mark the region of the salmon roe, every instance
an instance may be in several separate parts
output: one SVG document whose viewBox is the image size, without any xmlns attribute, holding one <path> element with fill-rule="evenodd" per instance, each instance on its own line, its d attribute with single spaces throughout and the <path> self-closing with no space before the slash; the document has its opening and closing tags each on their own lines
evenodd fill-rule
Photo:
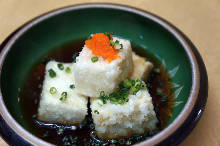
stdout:
<svg viewBox="0 0 220 146">
<path fill-rule="evenodd" d="M 97 33 L 93 35 L 91 39 L 86 40 L 85 43 L 86 47 L 90 49 L 95 56 L 102 57 L 108 60 L 109 63 L 113 60 L 120 58 L 121 58 L 121 57 L 117 55 L 119 50 L 115 49 L 114 47 L 110 45 L 110 40 L 108 36 L 103 33 Z M 110 36 L 112 40 L 112 35 L 110 35 Z"/>
</svg>

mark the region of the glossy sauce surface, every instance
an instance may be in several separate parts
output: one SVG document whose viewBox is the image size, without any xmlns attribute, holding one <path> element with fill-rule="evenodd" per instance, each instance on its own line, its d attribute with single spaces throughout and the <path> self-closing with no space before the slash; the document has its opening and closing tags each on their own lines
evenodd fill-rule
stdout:
<svg viewBox="0 0 220 146">
<path fill-rule="evenodd" d="M 134 47 L 133 50 L 139 55 L 145 57 L 154 64 L 154 68 L 149 77 L 145 82 L 148 88 L 153 101 L 155 111 L 159 120 L 158 129 L 147 133 L 143 135 L 135 135 L 131 137 L 123 139 L 102 141 L 97 138 L 95 134 L 93 122 L 91 116 L 91 110 L 89 109 L 88 114 L 83 122 L 79 125 L 63 125 L 57 124 L 43 123 L 37 120 L 37 111 L 44 78 L 45 71 L 45 67 L 48 61 L 55 60 L 61 62 L 72 62 L 81 50 L 84 44 L 84 39 L 79 41 L 73 41 L 53 49 L 54 50 L 50 52 L 41 57 L 41 59 L 34 64 L 28 75 L 26 80 L 20 90 L 20 104 L 22 109 L 22 113 L 23 117 L 28 124 L 31 129 L 32 133 L 46 141 L 58 145 L 108 145 L 112 144 L 119 145 L 128 145 L 136 143 L 149 138 L 164 128 L 167 120 L 172 113 L 173 99 L 172 83 L 166 70 L 161 63 L 157 60 L 155 56 L 151 54 L 144 51 L 138 47 Z M 90 101 L 87 106 L 89 107 Z"/>
</svg>

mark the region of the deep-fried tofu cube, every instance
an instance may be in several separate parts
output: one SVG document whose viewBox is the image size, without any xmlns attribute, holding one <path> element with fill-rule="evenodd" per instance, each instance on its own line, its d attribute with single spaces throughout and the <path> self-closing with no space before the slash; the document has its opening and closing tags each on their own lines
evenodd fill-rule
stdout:
<svg viewBox="0 0 220 146">
<path fill-rule="evenodd" d="M 157 124 L 158 120 L 154 111 L 154 108 L 152 103 L 152 99 L 149 94 L 147 89 L 142 89 L 137 92 L 136 95 L 129 95 L 129 101 L 121 105 L 122 104 L 113 104 L 109 102 L 105 104 L 103 104 L 101 100 L 97 99 L 91 99 L 91 103 L 92 115 L 98 137 L 102 139 L 110 139 L 128 137 L 133 135 L 134 134 L 142 134 L 151 130 L 155 129 Z"/>
<path fill-rule="evenodd" d="M 42 90 L 39 107 L 38 112 L 38 119 L 41 121 L 49 123 L 75 124 L 79 123 L 84 119 L 87 114 L 87 105 L 88 99 L 82 95 L 78 94 L 74 88 L 75 82 L 73 71 L 67 72 L 65 71 L 68 66 L 71 69 L 73 69 L 73 65 L 70 63 L 62 63 L 64 68 L 63 70 L 59 69 L 58 66 L 59 62 L 54 61 L 50 61 L 46 66 L 45 76 L 42 88 Z M 62 93 L 64 92 L 68 93 L 67 94 L 66 98 L 61 99 Z M 52 74 L 50 77 L 51 69 L 53 70 L 56 75 Z M 55 90 L 51 90 L 52 87 Z"/>
<path fill-rule="evenodd" d="M 133 71 L 130 77 L 130 78 L 134 78 L 134 79 L 138 78 L 142 80 L 146 80 L 153 67 L 153 64 L 151 62 L 147 61 L 146 60 L 144 57 L 141 57 L 133 52 L 132 54 L 133 62 Z"/>
<path fill-rule="evenodd" d="M 103 91 L 108 94 L 114 91 L 118 88 L 119 83 L 128 77 L 131 73 L 133 69 L 132 52 L 130 41 L 122 39 L 117 38 L 113 38 L 114 42 L 116 40 L 120 41 L 118 42 L 123 45 L 123 49 L 119 49 L 118 55 L 122 57 L 117 59 L 116 59 L 110 62 L 110 63 L 105 59 L 101 58 L 103 57 L 98 57 L 98 61 L 94 63 L 94 62 L 91 61 L 91 58 L 94 57 L 91 50 L 84 46 L 82 51 L 81 51 L 79 56 L 76 58 L 76 62 L 74 66 L 75 69 L 74 72 L 76 86 L 79 93 L 90 97 L 98 97 L 101 91 Z"/>
</svg>

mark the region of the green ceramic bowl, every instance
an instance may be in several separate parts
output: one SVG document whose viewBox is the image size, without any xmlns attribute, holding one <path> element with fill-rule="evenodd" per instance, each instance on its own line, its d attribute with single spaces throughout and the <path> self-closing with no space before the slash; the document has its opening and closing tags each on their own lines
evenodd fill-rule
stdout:
<svg viewBox="0 0 220 146">
<path fill-rule="evenodd" d="M 138 45 L 142 47 L 143 51 L 147 51 L 154 54 L 159 60 L 163 62 L 169 72 L 175 87 L 175 106 L 173 110 L 172 115 L 168 122 L 168 126 L 158 134 L 150 139 L 139 144 L 151 145 L 160 144 L 177 144 L 186 137 L 193 128 L 199 119 L 204 108 L 207 96 L 207 76 L 205 67 L 199 54 L 191 42 L 176 28 L 166 21 L 150 13 L 133 8 L 119 5 L 107 4 L 83 4 L 64 8 L 53 11 L 36 18 L 24 25 L 15 32 L 2 44 L 2 48 L 0 60 L 1 71 L 0 75 L 1 81 L 0 113 L 1 111 L 1 132 L 3 136 L 9 144 L 28 144 L 43 145 L 50 144 L 30 134 L 32 133 L 27 123 L 21 116 L 21 111 L 18 101 L 17 103 L 18 90 L 22 85 L 28 72 L 34 63 L 42 56 L 55 47 L 70 41 L 86 38 L 90 33 L 105 32 L 111 32 L 117 35 L 130 40 L 133 45 Z"/>
</svg>

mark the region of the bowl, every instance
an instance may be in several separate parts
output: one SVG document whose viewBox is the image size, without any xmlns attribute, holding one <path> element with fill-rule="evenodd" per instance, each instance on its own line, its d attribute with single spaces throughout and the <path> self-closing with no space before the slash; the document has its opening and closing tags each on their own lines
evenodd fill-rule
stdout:
<svg viewBox="0 0 220 146">
<path fill-rule="evenodd" d="M 42 15 L 28 22 L 19 28 L 8 37 L 1 45 L 0 65 L 1 67 L 0 76 L 1 80 L 0 105 L 0 130 L 2 136 L 8 144 L 25 145 L 50 145 L 50 143 L 44 141 L 36 136 L 23 118 L 21 108 L 18 101 L 18 92 L 28 72 L 37 59 L 57 46 L 73 40 L 84 39 L 92 33 L 103 32 L 111 32 L 117 35 L 130 40 L 132 44 L 141 46 L 143 52 L 147 51 L 154 54 L 166 67 L 174 84 L 175 90 L 175 102 L 171 118 L 168 119 L 167 125 L 161 132 L 149 139 L 143 141 L 138 145 L 176 145 L 186 138 L 195 126 L 199 120 L 205 107 L 208 91 L 208 80 L 205 66 L 199 53 L 190 40 L 178 29 L 167 21 L 151 13 L 127 6 L 112 4 L 84 4 L 71 6 L 55 10 Z"/>
</svg>

